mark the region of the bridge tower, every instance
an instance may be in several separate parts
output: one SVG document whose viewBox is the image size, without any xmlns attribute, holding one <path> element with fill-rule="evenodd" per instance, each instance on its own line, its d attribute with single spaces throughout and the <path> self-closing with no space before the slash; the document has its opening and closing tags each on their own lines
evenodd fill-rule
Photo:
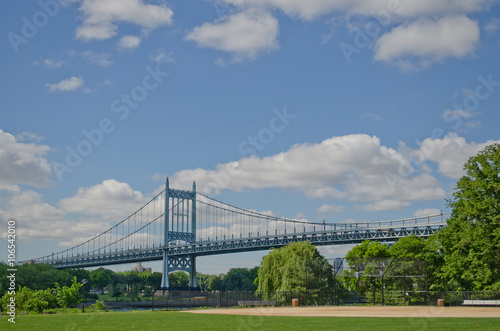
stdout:
<svg viewBox="0 0 500 331">
<path fill-rule="evenodd" d="M 168 248 L 175 244 L 174 241 L 182 241 L 192 243 L 196 243 L 196 185 L 193 181 L 193 191 L 187 191 L 170 189 L 167 177 L 165 188 L 165 203 L 164 224 L 163 263 L 161 289 L 168 290 L 171 288 L 168 276 L 170 272 L 178 270 L 187 271 L 190 275 L 190 285 L 193 290 L 198 288 L 196 277 L 196 257 L 191 255 L 176 257 L 170 257 L 168 253 Z"/>
</svg>

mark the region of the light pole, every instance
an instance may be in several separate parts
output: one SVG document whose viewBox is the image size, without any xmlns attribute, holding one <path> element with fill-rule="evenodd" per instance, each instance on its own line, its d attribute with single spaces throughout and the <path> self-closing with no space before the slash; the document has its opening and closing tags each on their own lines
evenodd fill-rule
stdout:
<svg viewBox="0 0 500 331">
<path fill-rule="evenodd" d="M 82 313 L 84 313 L 85 303 L 85 287 L 88 281 L 85 279 L 84 278 L 81 282 L 83 285 L 83 298 Z"/>
</svg>

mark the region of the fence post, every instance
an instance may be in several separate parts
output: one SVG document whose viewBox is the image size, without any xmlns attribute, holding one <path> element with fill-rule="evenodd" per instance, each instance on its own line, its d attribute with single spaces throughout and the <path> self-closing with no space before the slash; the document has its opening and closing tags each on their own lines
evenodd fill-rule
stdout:
<svg viewBox="0 0 500 331">
<path fill-rule="evenodd" d="M 428 282 L 428 273 L 427 264 L 426 260 L 424 264 L 425 270 L 425 282 L 426 286 L 425 299 L 426 306 L 430 305 L 429 304 L 428 297 L 429 293 Z"/>
<path fill-rule="evenodd" d="M 336 282 L 336 277 L 334 274 L 333 283 L 333 295 L 334 293 L 333 301 L 333 305 L 335 306 L 337 305 L 336 300 L 336 285 L 335 280 Z"/>
<path fill-rule="evenodd" d="M 323 304 L 322 294 L 323 284 L 324 274 L 323 276 L 324 272 L 324 268 L 322 268 L 321 271 L 320 288 L 320 304 Z"/>
<path fill-rule="evenodd" d="M 385 293 L 384 278 L 384 273 L 382 276 L 382 292 L 381 290 L 382 294 L 382 306 L 385 306 L 385 295 L 384 291 Z"/>
<path fill-rule="evenodd" d="M 376 281 L 374 278 L 373 285 L 373 304 L 375 307 L 376 303 L 376 284 L 375 286 Z"/>
</svg>

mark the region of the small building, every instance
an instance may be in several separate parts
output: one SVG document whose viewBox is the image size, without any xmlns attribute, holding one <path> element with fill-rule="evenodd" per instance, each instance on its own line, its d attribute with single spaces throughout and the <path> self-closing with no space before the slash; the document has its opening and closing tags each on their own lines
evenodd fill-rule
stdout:
<svg viewBox="0 0 500 331">
<path fill-rule="evenodd" d="M 131 272 L 132 271 L 135 271 L 142 272 L 146 271 L 150 273 L 152 273 L 152 268 L 147 268 L 143 267 L 141 262 L 140 262 L 138 263 L 137 263 L 136 267 L 132 268 Z"/>
</svg>

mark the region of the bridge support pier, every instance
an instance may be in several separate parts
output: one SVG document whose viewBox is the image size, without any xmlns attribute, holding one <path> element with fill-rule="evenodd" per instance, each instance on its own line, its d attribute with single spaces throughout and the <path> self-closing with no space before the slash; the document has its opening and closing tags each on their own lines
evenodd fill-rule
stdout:
<svg viewBox="0 0 500 331">
<path fill-rule="evenodd" d="M 190 284 L 191 288 L 198 289 L 198 286 L 196 276 L 196 258 L 195 256 L 191 256 L 191 263 L 190 280 Z"/>
<path fill-rule="evenodd" d="M 162 278 L 161 285 L 160 289 L 164 291 L 170 289 L 169 279 L 168 275 L 169 275 L 168 261 L 168 251 L 165 249 L 163 252 L 163 259 Z"/>
<path fill-rule="evenodd" d="M 170 290 L 171 288 L 168 276 L 170 272 L 178 270 L 184 271 L 190 273 L 190 282 L 189 287 L 193 290 L 198 290 L 199 288 L 197 283 L 196 274 L 196 256 L 176 257 L 169 257 L 164 254 L 163 273 L 162 277 L 162 281 L 160 290 Z"/>
<path fill-rule="evenodd" d="M 191 255 L 176 257 L 169 257 L 169 253 L 170 243 L 174 241 L 182 241 L 192 243 L 196 243 L 196 186 L 193 181 L 193 191 L 185 191 L 170 189 L 167 177 L 165 189 L 164 236 L 162 280 L 160 289 L 164 291 L 172 289 L 169 280 L 169 273 L 176 270 L 184 271 L 190 273 L 190 288 L 193 290 L 199 290 L 196 278 L 196 255 Z M 191 208 L 189 212 L 189 204 Z"/>
</svg>

